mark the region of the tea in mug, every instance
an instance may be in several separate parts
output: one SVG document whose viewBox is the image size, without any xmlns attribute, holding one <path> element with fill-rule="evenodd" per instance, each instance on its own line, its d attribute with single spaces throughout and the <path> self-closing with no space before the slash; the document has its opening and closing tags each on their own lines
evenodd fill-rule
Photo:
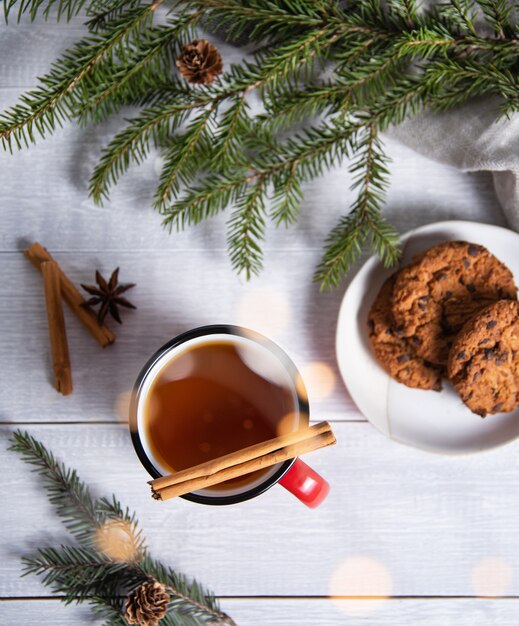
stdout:
<svg viewBox="0 0 519 626">
<path fill-rule="evenodd" d="M 151 450 L 162 466 L 172 472 L 181 470 L 298 429 L 301 419 L 294 382 L 280 360 L 264 346 L 255 342 L 237 339 L 211 340 L 186 347 L 165 363 L 151 384 L 144 403 L 144 421 Z M 267 469 L 211 487 L 217 489 L 240 486 L 255 480 L 268 471 Z"/>
</svg>

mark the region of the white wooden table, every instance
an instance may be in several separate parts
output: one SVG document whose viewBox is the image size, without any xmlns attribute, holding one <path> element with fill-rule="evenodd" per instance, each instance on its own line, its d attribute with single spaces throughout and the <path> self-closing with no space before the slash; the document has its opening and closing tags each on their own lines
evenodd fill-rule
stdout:
<svg viewBox="0 0 519 626">
<path fill-rule="evenodd" d="M 35 577 L 20 578 L 20 557 L 37 546 L 67 539 L 36 481 L 29 482 L 29 468 L 6 450 L 8 435 L 17 427 L 26 428 L 77 470 L 98 495 L 116 493 L 125 504 L 136 510 L 154 554 L 212 588 L 240 626 L 273 625 L 467 626 L 518 625 L 519 619 L 518 444 L 477 456 L 454 458 L 436 456 L 394 444 L 377 433 L 357 411 L 338 376 L 334 352 L 335 323 L 343 289 L 323 294 L 311 281 L 323 238 L 350 202 L 348 173 L 340 169 L 308 186 L 300 224 L 288 231 L 269 230 L 264 273 L 249 284 L 235 278 L 225 253 L 225 215 L 182 234 L 167 235 L 150 205 L 160 162 L 155 155 L 124 179 L 106 208 L 96 208 L 87 196 L 87 179 L 100 150 L 121 122 L 112 120 L 94 129 L 64 128 L 47 141 L 14 156 L 0 154 L 0 250 L 2 259 L 0 417 L 1 448 L 0 625 L 9 626 L 91 624 L 87 608 L 62 606 Z M 308 377 L 313 418 L 333 421 L 339 445 L 313 455 L 312 463 L 333 486 L 328 501 L 318 510 L 307 509 L 278 487 L 253 500 L 234 507 L 206 507 L 179 500 L 160 504 L 150 500 L 146 474 L 134 454 L 127 429 L 126 396 L 142 364 L 155 349 L 177 333 L 202 324 L 220 322 L 246 324 L 278 340 Z M 122 280 L 138 283 L 131 295 L 139 310 L 126 314 L 116 344 L 103 351 L 67 311 L 67 321 L 75 388 L 72 397 L 59 397 L 50 384 L 50 361 L 41 279 L 20 253 L 26 243 L 36 239 L 49 248 L 75 283 L 92 281 L 96 267 L 106 274 L 120 264 Z M 460 218 L 504 224 L 488 175 L 465 175 L 389 142 L 393 176 L 386 211 L 402 231 L 437 220 Z M 0 107 L 6 108 L 82 33 L 79 23 L 63 28 L 51 22 L 31 24 L 0 26 Z"/>
</svg>

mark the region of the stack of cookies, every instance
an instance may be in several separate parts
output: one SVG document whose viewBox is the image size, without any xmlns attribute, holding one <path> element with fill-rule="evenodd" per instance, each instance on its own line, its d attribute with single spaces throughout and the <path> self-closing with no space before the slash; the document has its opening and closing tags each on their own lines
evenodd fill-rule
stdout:
<svg viewBox="0 0 519 626">
<path fill-rule="evenodd" d="M 452 241 L 437 245 L 414 258 L 413 262 L 392 275 L 382 286 L 369 312 L 368 331 L 374 353 L 381 366 L 396 380 L 410 387 L 440 391 L 443 378 L 448 378 L 466 405 L 478 415 L 511 411 L 519 404 L 519 305 L 513 276 L 510 270 L 483 246 L 465 242 Z"/>
</svg>

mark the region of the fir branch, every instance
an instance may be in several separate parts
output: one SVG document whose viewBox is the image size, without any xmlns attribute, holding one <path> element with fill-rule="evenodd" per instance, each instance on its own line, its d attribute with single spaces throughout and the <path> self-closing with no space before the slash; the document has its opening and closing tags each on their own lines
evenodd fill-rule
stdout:
<svg viewBox="0 0 519 626">
<path fill-rule="evenodd" d="M 98 513 L 102 516 L 103 520 L 121 520 L 127 523 L 129 528 L 135 528 L 134 538 L 139 540 L 139 544 L 140 548 L 144 549 L 144 545 L 140 539 L 141 532 L 137 527 L 138 524 L 135 513 L 131 512 L 128 507 L 122 507 L 120 503 L 116 498 L 114 494 L 112 494 L 111 498 L 102 497 L 96 500 L 95 506 Z"/>
<path fill-rule="evenodd" d="M 96 540 L 96 531 L 100 528 L 109 520 L 121 521 L 125 523 L 127 529 L 132 535 L 137 552 L 144 550 L 144 545 L 137 527 L 137 521 L 135 517 L 126 507 L 124 510 L 113 495 L 111 499 L 101 498 L 95 501 L 88 488 L 79 478 L 75 470 L 70 470 L 62 463 L 58 462 L 52 453 L 48 451 L 39 441 L 27 433 L 17 430 L 12 435 L 12 444 L 10 450 L 18 453 L 24 461 L 34 467 L 33 471 L 41 475 L 51 503 L 66 527 L 76 538 L 79 542 L 87 547 L 91 547 Z"/>
<path fill-rule="evenodd" d="M 205 623 L 217 623 L 235 626 L 234 621 L 220 610 L 218 602 L 214 595 L 207 592 L 196 580 L 188 581 L 186 577 L 178 573 L 171 568 L 164 565 L 160 562 L 149 557 L 145 557 L 139 565 L 141 571 L 151 579 L 157 580 L 167 586 L 173 595 L 172 602 L 173 608 L 181 614 L 185 610 L 186 606 L 190 606 L 190 614 L 202 618 Z"/>
<path fill-rule="evenodd" d="M 248 135 L 250 127 L 253 122 L 249 115 L 249 106 L 246 99 L 247 91 L 245 90 L 235 96 L 231 105 L 223 115 L 219 121 L 212 151 L 212 159 L 211 163 L 213 167 L 220 170 L 238 163 L 242 160 L 242 155 L 240 151 Z"/>
<path fill-rule="evenodd" d="M 145 158 L 155 138 L 158 131 L 163 139 L 181 124 L 191 112 L 212 103 L 211 110 L 216 111 L 221 102 L 229 98 L 238 98 L 240 105 L 238 113 L 242 119 L 232 126 L 232 130 L 243 130 L 245 118 L 243 112 L 246 106 L 245 96 L 251 89 L 263 87 L 277 78 L 280 71 L 291 75 L 313 56 L 306 57 L 307 46 L 314 45 L 318 38 L 314 34 L 298 40 L 295 49 L 287 50 L 286 46 L 282 46 L 269 54 L 260 56 L 255 64 L 245 64 L 243 68 L 232 67 L 226 80 L 216 87 L 201 90 L 199 96 L 184 104 L 172 104 L 166 100 L 155 107 L 144 111 L 142 115 L 131 121 L 129 127 L 115 137 L 104 152 L 101 160 L 94 172 L 90 184 L 90 192 L 97 203 L 108 197 L 109 186 L 116 183 L 118 179 L 127 169 L 132 161 L 139 163 Z M 156 196 L 156 206 L 162 210 L 173 193 L 178 193 L 176 182 L 180 169 L 177 162 L 181 160 L 185 165 L 195 143 L 180 149 L 178 144 L 172 146 L 166 158 L 166 164 Z M 229 123 L 229 118 L 224 116 L 219 126 L 220 137 L 226 134 L 225 125 Z M 293 54 L 301 54 L 299 68 L 294 68 L 294 60 L 299 59 Z M 228 143 L 224 148 L 227 152 L 227 163 L 231 156 Z M 203 111 L 198 119 L 205 119 L 206 115 Z M 181 98 L 185 95 L 185 91 L 178 91 Z M 233 150 L 234 157 L 238 156 L 237 151 Z"/>
<path fill-rule="evenodd" d="M 18 6 L 18 13 L 17 18 L 19 22 L 21 18 L 27 12 L 30 16 L 31 20 L 35 20 L 41 10 L 44 19 L 48 19 L 52 12 L 55 12 L 57 21 L 64 17 L 69 21 L 81 11 L 87 2 L 86 0 L 3 0 L 5 22 L 8 23 L 8 18 L 13 10 Z"/>
<path fill-rule="evenodd" d="M 119 61 L 111 66 L 108 71 L 104 71 L 102 80 L 96 81 L 95 89 L 91 90 L 84 98 L 84 103 L 79 106 L 77 113 L 83 123 L 90 120 L 97 123 L 115 112 L 130 99 L 139 88 L 139 76 L 145 71 L 151 70 L 155 75 L 160 72 L 166 75 L 173 73 L 175 59 L 182 45 L 194 37 L 193 28 L 202 16 L 201 12 L 187 12 L 169 20 L 166 25 L 150 28 L 134 43 L 133 48 L 123 63 Z M 186 89 L 182 86 L 176 88 L 182 93 Z M 170 80 L 171 87 L 175 84 Z"/>
<path fill-rule="evenodd" d="M 403 35 L 399 47 L 399 55 L 402 57 L 407 56 L 414 60 L 418 59 L 425 60 L 435 57 L 437 55 L 443 57 L 453 50 L 457 47 L 457 42 L 455 38 L 448 35 L 441 34 L 436 31 L 424 27 L 419 30 Z"/>
<path fill-rule="evenodd" d="M 172 147 L 167 150 L 159 184 L 156 194 L 155 205 L 159 210 L 165 207 L 170 199 L 177 196 L 181 185 L 187 185 L 195 176 L 200 167 L 201 163 L 206 161 L 207 157 L 212 151 L 212 145 L 208 127 L 218 105 L 213 104 L 192 121 L 185 132 L 174 140 Z"/>
<path fill-rule="evenodd" d="M 88 598 L 92 591 L 100 587 L 108 589 L 109 583 L 107 579 L 115 576 L 127 568 L 127 564 L 123 562 L 114 562 L 102 557 L 95 550 L 81 547 L 63 545 L 58 548 L 40 548 L 34 557 L 23 557 L 24 571 L 23 575 L 34 574 L 41 576 L 43 584 L 52 588 L 57 595 L 65 595 L 69 601 L 74 600 L 78 601 Z"/>
<path fill-rule="evenodd" d="M 233 212 L 228 223 L 229 229 L 228 243 L 231 262 L 234 269 L 239 273 L 243 272 L 247 280 L 254 274 L 258 274 L 262 267 L 262 257 L 261 244 L 265 235 L 265 210 L 265 177 L 260 175 L 250 186 L 240 199 L 236 208 Z"/>
<path fill-rule="evenodd" d="M 293 37 L 290 41 L 275 45 L 255 54 L 254 64 L 245 60 L 239 65 L 233 65 L 225 77 L 225 83 L 219 88 L 208 90 L 215 97 L 229 97 L 243 91 L 248 92 L 256 89 L 263 93 L 268 88 L 268 94 L 271 99 L 278 89 L 284 90 L 287 86 L 294 85 L 303 76 L 311 76 L 313 63 L 318 56 L 325 53 L 332 41 L 339 36 L 341 28 L 327 26 L 320 29 L 302 31 Z"/>
<path fill-rule="evenodd" d="M 379 98 L 367 109 L 362 112 L 365 124 L 370 124 L 375 123 L 380 130 L 385 130 L 392 124 L 397 125 L 403 122 L 408 115 L 414 115 L 424 108 L 428 95 L 434 89 L 435 84 L 421 78 L 414 77 L 403 79 L 392 89 L 387 92 L 384 96 Z"/>
<path fill-rule="evenodd" d="M 354 63 L 361 62 L 376 55 L 377 48 L 384 49 L 383 44 L 384 37 L 378 33 L 374 33 L 371 37 L 362 36 L 353 38 L 344 46 L 339 49 L 334 51 L 334 61 L 336 64 L 336 71 L 352 67 Z"/>
<path fill-rule="evenodd" d="M 461 60 L 467 59 L 475 61 L 493 59 L 501 64 L 514 64 L 517 60 L 517 55 L 519 51 L 519 39 L 510 39 L 505 42 L 498 42 L 497 40 L 480 37 L 468 36 L 461 39 L 429 28 L 423 27 L 417 31 L 404 35 L 400 43 L 400 56 L 409 55 L 411 59 L 429 60 L 434 61 L 446 58 L 457 58 Z"/>
<path fill-rule="evenodd" d="M 103 626 L 128 626 L 128 622 L 124 618 L 122 612 L 122 607 L 114 603 L 107 602 L 105 597 L 91 596 L 88 602 L 89 605 L 96 617 L 103 620 Z"/>
<path fill-rule="evenodd" d="M 343 104 L 347 95 L 342 87 L 329 84 L 318 85 L 310 84 L 303 89 L 297 87 L 265 100 L 266 113 L 257 115 L 255 119 L 256 124 L 270 130 L 271 133 L 288 129 L 310 118 L 325 114 L 328 110 L 335 111 Z"/>
<path fill-rule="evenodd" d="M 272 41 L 280 41 L 293 34 L 294 30 L 300 31 L 306 28 L 317 28 L 323 24 L 323 18 L 317 9 L 315 2 L 291 2 L 267 0 L 248 0 L 247 4 L 240 0 L 180 0 L 188 6 L 204 10 L 207 16 L 208 23 L 213 23 L 231 39 L 239 39 L 245 34 L 252 40 L 258 41 L 266 38 Z"/>
<path fill-rule="evenodd" d="M 90 31 L 94 32 L 105 27 L 107 23 L 112 21 L 117 18 L 128 9 L 137 7 L 141 2 L 141 0 L 92 0 L 87 8 L 86 12 L 89 18 L 86 24 Z"/>
<path fill-rule="evenodd" d="M 101 522 L 101 518 L 88 488 L 79 478 L 75 470 L 68 469 L 63 463 L 59 463 L 51 452 L 47 451 L 43 444 L 27 433 L 17 430 L 12 434 L 12 444 L 9 449 L 19 454 L 23 460 L 34 467 L 33 471 L 41 475 L 51 503 L 55 507 L 57 515 L 62 518 L 65 526 L 80 542 L 90 545 L 92 540 L 92 534 Z"/>
<path fill-rule="evenodd" d="M 398 82 L 402 75 L 402 67 L 407 59 L 399 46 L 395 45 L 394 49 L 390 48 L 380 58 L 368 65 L 346 71 L 340 71 L 337 75 L 337 86 L 343 91 L 349 103 L 353 102 L 356 106 L 361 107 L 375 98 L 384 90 L 393 88 Z"/>
<path fill-rule="evenodd" d="M 261 155 L 254 164 L 253 171 L 255 175 L 272 176 L 278 174 L 286 173 L 295 170 L 302 180 L 307 181 L 322 175 L 324 171 L 342 162 L 349 154 L 355 135 L 359 128 L 358 124 L 345 124 L 338 118 L 332 118 L 331 120 L 309 128 L 280 144 L 276 153 L 271 155 Z"/>
<path fill-rule="evenodd" d="M 96 617 L 103 620 L 103 626 L 129 626 L 123 616 L 121 603 L 112 602 L 108 602 L 106 598 L 92 595 L 89 599 L 88 603 Z"/>
<path fill-rule="evenodd" d="M 236 626 L 233 620 L 227 615 L 221 611 L 217 600 L 213 594 L 209 593 L 195 580 L 188 581 L 186 577 L 160 562 L 147 556 L 139 564 L 139 569 L 142 575 L 152 580 L 157 580 L 166 586 L 172 595 L 171 604 L 174 611 L 183 616 L 189 606 L 189 616 L 199 618 L 203 624 L 227 624 L 231 626 Z"/>
<path fill-rule="evenodd" d="M 229 205 L 234 205 L 239 197 L 243 194 L 250 180 L 249 176 L 241 171 L 234 175 L 224 174 L 216 174 L 208 175 L 202 184 L 195 185 L 184 197 L 179 199 L 172 205 L 163 209 L 162 212 L 165 217 L 163 223 L 170 231 L 174 228 L 181 230 L 187 226 L 197 224 L 204 220 L 214 216 Z"/>
<path fill-rule="evenodd" d="M 296 222 L 298 217 L 303 195 L 301 187 L 301 180 L 297 173 L 297 163 L 294 163 L 288 172 L 284 172 L 274 183 L 274 191 L 272 201 L 272 209 L 270 215 L 276 225 L 283 224 L 286 226 Z"/>
<path fill-rule="evenodd" d="M 116 135 L 102 153 L 101 158 L 91 177 L 89 190 L 95 202 L 101 204 L 103 199 L 108 199 L 109 186 L 116 184 L 120 176 L 125 173 L 132 162 L 139 163 L 145 159 L 153 145 L 161 145 L 185 120 L 192 109 L 199 104 L 188 101 L 184 102 L 179 98 L 180 102 L 168 100 L 146 109 L 138 116 L 129 121 L 128 126 Z"/>
<path fill-rule="evenodd" d="M 262 190 L 269 184 L 279 187 L 283 178 L 290 174 L 297 176 L 299 181 L 309 180 L 322 174 L 324 169 L 342 161 L 348 154 L 358 128 L 356 125 L 342 125 L 333 120 L 316 127 L 306 130 L 295 138 L 279 144 L 275 153 L 258 155 L 248 170 L 238 170 L 231 175 L 218 175 L 208 176 L 205 181 L 169 207 L 165 207 L 162 212 L 166 217 L 163 223 L 169 227 L 183 228 L 213 216 L 230 204 L 234 205 L 242 200 L 247 194 L 248 186 L 252 183 L 261 181 Z M 246 261 L 243 267 L 245 271 L 250 261 Z"/>
<path fill-rule="evenodd" d="M 512 37 L 514 33 L 513 26 L 511 20 L 511 15 L 513 7 L 512 3 L 505 0 L 477 0 L 477 3 L 485 16 L 489 24 L 493 26 L 495 34 L 497 38 L 503 40 L 508 37 Z"/>
<path fill-rule="evenodd" d="M 323 288 L 336 287 L 346 272 L 360 256 L 364 243 L 368 241 L 373 251 L 381 257 L 385 265 L 391 265 L 398 259 L 399 253 L 397 245 L 398 236 L 395 230 L 387 224 L 380 214 L 388 178 L 387 161 L 378 138 L 376 127 L 373 122 L 359 138 L 357 157 L 350 168 L 355 177 L 352 187 L 359 190 L 358 196 L 349 214 L 343 217 L 327 238 L 327 249 L 314 277 L 321 282 Z"/>
<path fill-rule="evenodd" d="M 449 3 L 440 4 L 440 10 L 443 15 L 449 18 L 457 27 L 462 34 L 477 36 L 477 33 L 474 21 L 475 17 L 475 12 L 472 3 L 468 0 L 449 0 Z"/>
<path fill-rule="evenodd" d="M 293 86 L 302 78 L 306 80 L 312 77 L 315 61 L 327 55 L 331 46 L 343 35 L 345 29 L 336 25 L 327 25 L 317 30 L 310 30 L 300 37 L 295 37 L 290 41 L 276 48 L 273 53 L 263 58 L 259 54 L 259 71 L 263 76 L 268 67 L 268 74 L 260 83 L 268 87 L 270 98 Z"/>
<path fill-rule="evenodd" d="M 108 57 L 119 47 L 124 45 L 133 35 L 138 34 L 153 10 L 151 5 L 144 5 L 134 9 L 130 9 L 117 20 L 113 22 L 104 30 L 102 35 L 91 35 L 83 39 L 54 63 L 53 68 L 49 74 L 40 79 L 41 86 L 23 96 L 20 103 L 0 115 L 0 139 L 4 148 L 12 150 L 13 142 L 17 149 L 35 142 L 34 129 L 43 137 L 46 133 L 50 133 L 67 118 L 75 116 L 75 106 L 78 101 L 78 88 L 84 79 L 88 76 Z"/>
<path fill-rule="evenodd" d="M 431 106 L 438 110 L 445 110 L 461 104 L 473 96 L 487 94 L 501 95 L 512 111 L 519 111 L 519 77 L 507 69 L 500 69 L 492 63 L 485 64 L 467 60 L 463 61 L 451 60 L 445 61 L 438 61 L 426 68 L 426 75 L 428 82 L 435 86 L 435 91 L 431 99 Z"/>
<path fill-rule="evenodd" d="M 163 72 L 155 68 L 149 68 L 138 76 L 138 82 L 134 88 L 125 90 L 124 94 L 125 104 L 134 107 L 151 107 L 165 103 L 170 105 L 176 101 L 184 102 L 195 98 L 195 91 L 186 82 L 181 80 L 175 75 L 164 76 Z"/>
<path fill-rule="evenodd" d="M 414 0 L 390 0 L 388 3 L 388 10 L 397 14 L 404 22 L 409 29 L 415 29 L 420 20 L 418 3 Z"/>
<path fill-rule="evenodd" d="M 221 611 L 215 596 L 203 588 L 196 580 L 188 581 L 186 577 L 150 557 L 139 538 L 141 550 L 135 559 L 119 560 L 101 551 L 92 537 L 107 519 L 126 520 L 135 531 L 135 537 L 140 538 L 135 515 L 121 505 L 116 498 L 93 500 L 87 487 L 79 480 L 75 471 L 58 462 L 53 455 L 37 440 L 26 432 L 16 431 L 12 436 L 10 449 L 16 452 L 42 476 L 50 499 L 66 526 L 83 545 L 40 548 L 33 557 L 23 557 L 24 575 L 33 574 L 41 576 L 43 584 L 51 588 L 67 604 L 71 602 L 87 602 L 98 615 L 114 626 L 127 624 L 122 616 L 126 596 L 143 583 L 158 581 L 164 584 L 171 595 L 168 613 L 163 619 L 164 624 L 200 626 L 210 624 L 235 625 L 231 618 Z"/>
</svg>

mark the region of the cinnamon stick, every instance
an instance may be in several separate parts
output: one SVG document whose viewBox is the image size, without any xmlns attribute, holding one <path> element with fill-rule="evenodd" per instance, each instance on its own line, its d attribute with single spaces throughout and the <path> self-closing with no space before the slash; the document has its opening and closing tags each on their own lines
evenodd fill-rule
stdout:
<svg viewBox="0 0 519 626">
<path fill-rule="evenodd" d="M 69 352 L 63 311 L 61 295 L 59 269 L 56 263 L 52 261 L 46 261 L 41 264 L 46 304 L 51 352 L 54 375 L 54 385 L 57 391 L 65 395 L 72 393 L 73 388 Z"/>
<path fill-rule="evenodd" d="M 303 454 L 329 445 L 333 445 L 336 441 L 330 426 L 326 421 L 305 430 L 285 435 L 254 445 L 182 471 L 150 481 L 153 498 L 163 500 L 208 487 L 276 464 Z"/>
<path fill-rule="evenodd" d="M 213 474 L 229 467 L 274 451 L 286 446 L 298 443 L 327 432 L 331 432 L 331 428 L 328 422 L 322 422 L 302 430 L 289 433 L 258 443 L 192 467 L 147 482 L 155 489 L 159 489 L 179 483 L 189 479 L 193 479 Z"/>
<path fill-rule="evenodd" d="M 85 300 L 75 286 L 56 263 L 59 273 L 61 293 L 70 308 L 76 316 L 103 348 L 115 341 L 115 335 L 103 324 L 99 324 L 95 313 L 81 305 L 85 302 Z M 48 251 L 36 241 L 25 250 L 24 254 L 34 267 L 41 271 L 42 262 L 55 261 Z"/>
</svg>

